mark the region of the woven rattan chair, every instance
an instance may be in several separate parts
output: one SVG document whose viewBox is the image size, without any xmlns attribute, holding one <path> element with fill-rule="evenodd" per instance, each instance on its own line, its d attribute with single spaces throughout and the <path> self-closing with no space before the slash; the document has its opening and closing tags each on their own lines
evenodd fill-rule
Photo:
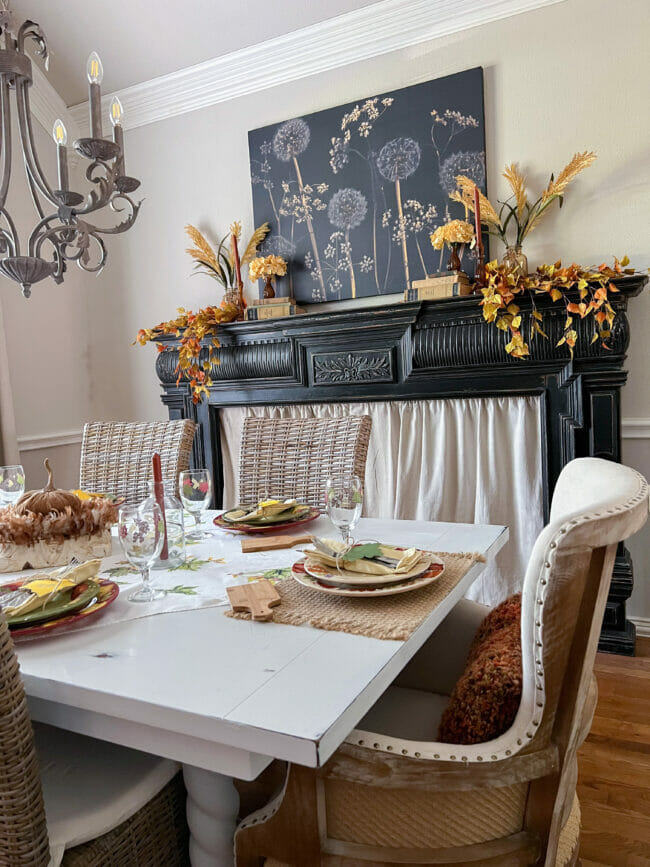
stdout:
<svg viewBox="0 0 650 867">
<path fill-rule="evenodd" d="M 549 867 L 577 864 L 579 845 L 579 806 L 576 795 L 577 750 L 589 731 L 597 698 L 593 666 L 617 545 L 644 525 L 648 514 L 648 484 L 637 472 L 615 463 L 587 458 L 573 461 L 562 472 L 556 486 L 549 523 L 538 537 L 525 575 L 521 616 L 523 691 L 515 722 L 505 734 L 487 743 L 465 746 L 435 742 L 439 719 L 454 684 L 462 672 L 469 645 L 487 609 L 468 601 L 460 603 L 329 761 L 317 771 L 291 765 L 281 792 L 265 806 L 242 821 L 235 836 L 238 867 L 261 864 L 317 865 L 410 864 L 542 865 Z"/>
<path fill-rule="evenodd" d="M 148 496 L 148 483 L 151 478 L 151 458 L 156 451 L 160 454 L 163 478 L 178 482 L 179 473 L 188 468 L 196 424 L 188 419 L 162 422 L 136 423 L 114 422 L 94 422 L 85 424 L 83 433 L 80 468 L 80 489 L 124 497 L 127 504 L 137 504 Z"/>
<path fill-rule="evenodd" d="M 240 455 L 239 484 L 239 502 L 247 504 L 254 504 L 262 497 L 269 496 L 283 499 L 294 498 L 324 511 L 325 484 L 328 476 L 356 474 L 363 482 L 372 421 L 370 416 L 351 416 L 339 418 L 265 418 L 248 416 L 244 421 Z"/>
<path fill-rule="evenodd" d="M 37 750 L 13 643 L 4 617 L 0 611 L 0 864 L 4 867 L 58 867 L 175 867 L 188 864 L 188 831 L 185 815 L 185 791 L 181 776 L 175 763 L 46 726 L 35 726 Z M 115 808 L 107 798 L 110 794 L 116 799 Z"/>
</svg>

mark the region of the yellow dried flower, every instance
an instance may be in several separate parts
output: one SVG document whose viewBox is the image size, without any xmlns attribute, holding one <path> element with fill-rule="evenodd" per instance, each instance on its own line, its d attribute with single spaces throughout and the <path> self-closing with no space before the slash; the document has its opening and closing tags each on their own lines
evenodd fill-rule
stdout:
<svg viewBox="0 0 650 867">
<path fill-rule="evenodd" d="M 434 249 L 438 250 L 442 249 L 445 243 L 449 245 L 456 243 L 465 244 L 471 243 L 474 239 L 474 229 L 472 225 L 466 221 L 455 219 L 435 230 L 430 236 L 431 243 Z"/>
<path fill-rule="evenodd" d="M 249 265 L 249 276 L 252 281 L 262 278 L 274 276 L 285 276 L 287 269 L 287 263 L 282 257 L 275 255 L 270 255 L 265 257 L 258 257 L 252 260 Z"/>
</svg>

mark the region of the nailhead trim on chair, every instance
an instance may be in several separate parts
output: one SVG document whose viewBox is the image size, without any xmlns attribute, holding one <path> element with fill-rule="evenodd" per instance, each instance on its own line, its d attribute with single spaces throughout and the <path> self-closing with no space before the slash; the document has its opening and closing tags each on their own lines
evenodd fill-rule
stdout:
<svg viewBox="0 0 650 867">
<path fill-rule="evenodd" d="M 533 713 L 525 720 L 516 719 L 511 729 L 492 743 L 501 743 L 489 756 L 490 761 L 498 761 L 519 753 L 524 743 L 524 734 L 527 743 L 534 738 L 534 733 L 529 730 L 531 725 L 536 727 L 540 725 L 546 701 L 543 665 L 543 619 L 539 616 L 534 622 L 534 644 L 535 696 Z M 375 738 L 376 734 L 354 729 L 345 742 L 385 752 L 396 750 L 403 755 L 431 760 L 458 761 L 455 752 L 456 745 L 449 745 L 437 742 L 420 742 L 391 738 L 366 744 L 367 738 Z M 568 530 L 603 516 L 603 512 L 590 512 L 579 519 L 571 519 L 561 526 L 548 544 L 548 554 L 537 582 L 535 596 L 539 610 L 543 613 L 549 580 L 544 577 L 555 561 L 559 543 Z M 607 515 L 620 514 L 648 500 L 648 485 L 642 474 L 636 473 L 639 484 L 638 492 L 626 501 L 607 511 Z M 489 757 L 475 751 L 482 745 L 468 746 L 468 755 L 461 761 L 482 762 Z"/>
</svg>

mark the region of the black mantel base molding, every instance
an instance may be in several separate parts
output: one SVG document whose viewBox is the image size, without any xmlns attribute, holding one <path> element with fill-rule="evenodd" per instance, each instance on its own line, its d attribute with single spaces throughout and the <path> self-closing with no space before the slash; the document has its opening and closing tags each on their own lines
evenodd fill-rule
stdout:
<svg viewBox="0 0 650 867">
<path fill-rule="evenodd" d="M 620 392 L 628 377 L 624 365 L 629 341 L 628 300 L 641 292 L 648 278 L 636 275 L 614 281 L 620 291 L 609 298 L 616 311 L 609 351 L 592 342 L 592 324 L 585 319 L 577 323 L 578 338 L 573 359 L 557 346 L 566 316 L 564 306 L 543 298 L 535 300 L 548 341 L 539 337 L 530 343 L 530 357 L 521 361 L 505 354 L 506 334 L 485 323 L 476 296 L 304 314 L 284 319 L 233 323 L 220 327 L 219 364 L 212 367 L 209 397 L 194 406 L 187 381 L 177 383 L 178 337 L 161 338 L 156 368 L 170 418 L 193 418 L 201 429 L 192 453 L 194 465 L 210 467 L 215 481 L 215 506 L 221 505 L 223 478 L 219 428 L 219 409 L 226 406 L 463 397 L 539 395 L 543 402 L 543 450 L 540 456 L 545 482 L 544 510 L 546 518 L 555 483 L 563 466 L 577 456 L 595 456 L 620 461 Z M 628 552 L 622 545 L 616 560 L 599 649 L 627 655 L 634 654 L 634 626 L 625 618 L 625 606 L 633 587 L 632 566 Z M 529 334 L 532 309 L 528 298 L 521 301 L 523 334 Z"/>
</svg>

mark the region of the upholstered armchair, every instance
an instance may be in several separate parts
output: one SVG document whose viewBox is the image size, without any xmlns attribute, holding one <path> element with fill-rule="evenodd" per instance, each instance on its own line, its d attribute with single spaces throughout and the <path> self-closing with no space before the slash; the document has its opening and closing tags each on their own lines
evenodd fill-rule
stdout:
<svg viewBox="0 0 650 867">
<path fill-rule="evenodd" d="M 628 467 L 597 459 L 585 458 L 572 461 L 562 472 L 556 485 L 549 522 L 534 545 L 524 580 L 521 608 L 522 694 L 513 724 L 503 734 L 487 742 L 464 745 L 436 742 L 439 718 L 464 667 L 468 649 L 487 609 L 465 600 L 456 608 L 323 768 L 315 770 L 290 765 L 281 791 L 266 806 L 247 817 L 238 828 L 235 840 L 237 865 L 329 865 L 360 867 L 364 864 L 568 865 L 578 863 L 580 809 L 576 796 L 577 750 L 589 731 L 596 701 L 593 666 L 617 545 L 644 525 L 648 514 L 648 486 L 644 478 Z"/>
</svg>

